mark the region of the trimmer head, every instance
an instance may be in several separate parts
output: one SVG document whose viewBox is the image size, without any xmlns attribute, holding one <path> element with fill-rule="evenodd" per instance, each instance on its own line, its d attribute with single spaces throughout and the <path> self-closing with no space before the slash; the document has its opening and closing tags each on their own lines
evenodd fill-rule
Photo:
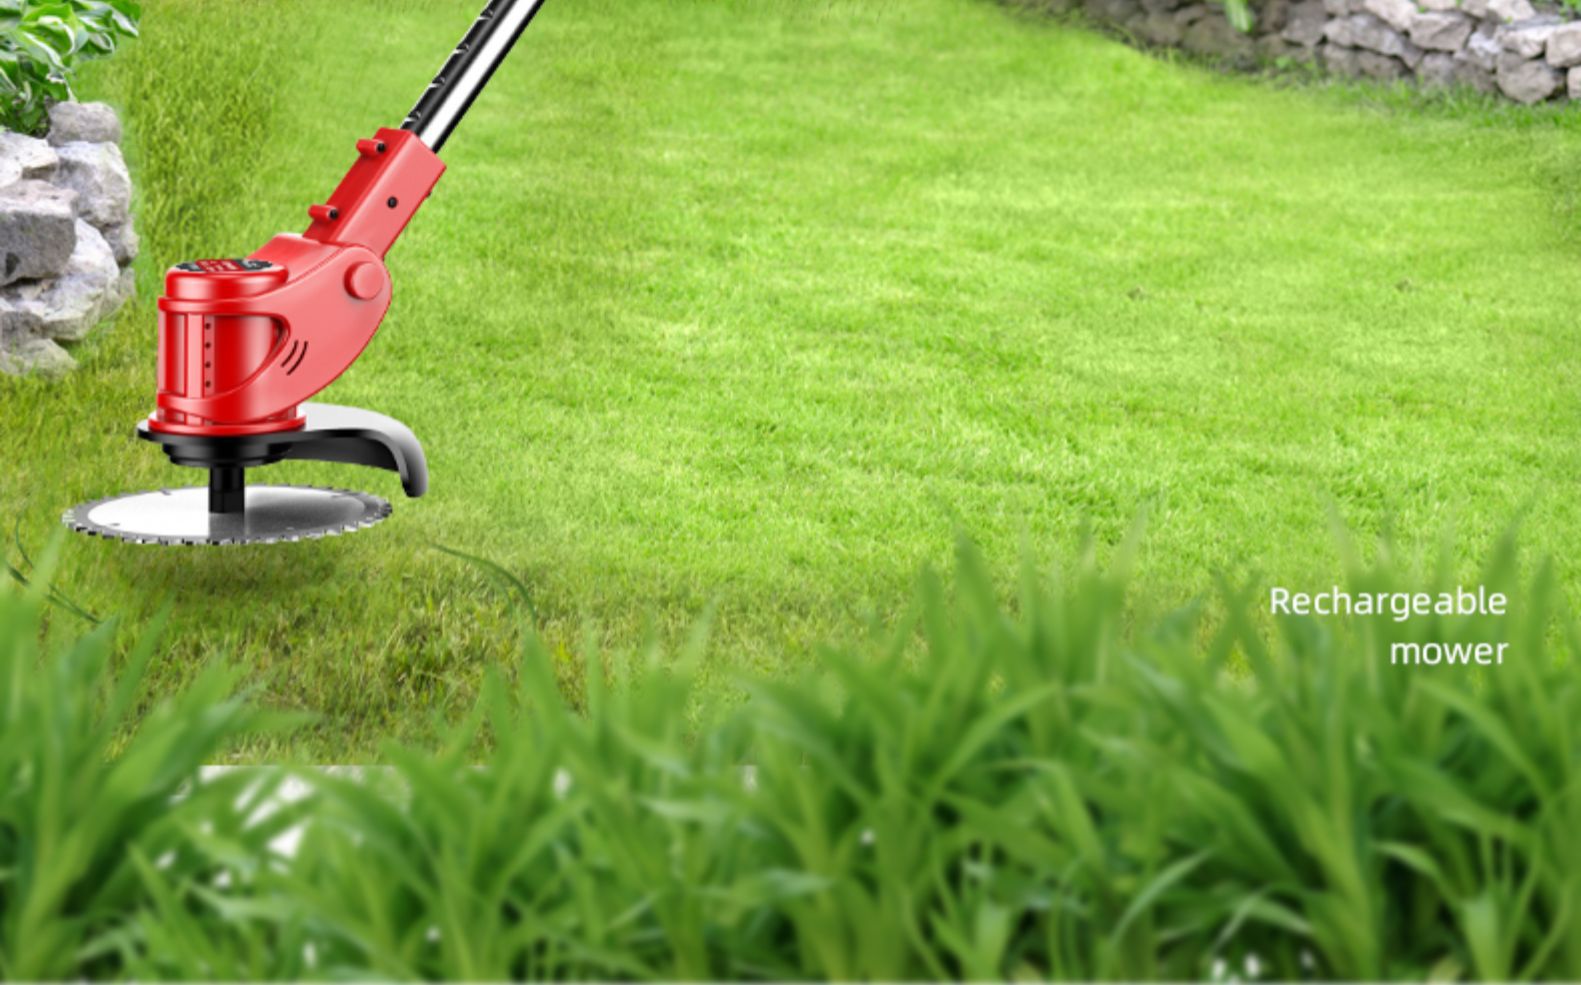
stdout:
<svg viewBox="0 0 1581 985">
<path fill-rule="evenodd" d="M 81 533 L 142 544 L 185 545 L 236 545 L 288 542 L 331 536 L 366 528 L 388 517 L 392 506 L 382 498 L 358 492 L 298 486 L 257 486 L 244 489 L 245 509 L 234 513 L 211 513 L 208 508 L 209 489 L 201 487 L 181 488 L 128 494 L 86 503 L 67 511 L 63 518 L 67 526 Z"/>
<path fill-rule="evenodd" d="M 246 470 L 290 459 L 324 461 L 363 465 L 396 472 L 408 496 L 420 496 L 426 491 L 427 475 L 423 450 L 411 431 L 392 418 L 362 409 L 309 403 L 301 405 L 303 425 L 294 430 L 245 436 L 170 434 L 154 429 L 148 421 L 137 430 L 140 437 L 159 444 L 175 464 L 208 469 L 208 487 L 172 488 L 120 495 L 85 503 L 63 513 L 63 523 L 77 532 L 140 544 L 185 545 L 234 545 L 296 541 L 340 534 L 370 527 L 391 514 L 388 501 L 366 493 L 335 489 L 282 485 L 246 486 Z"/>
</svg>

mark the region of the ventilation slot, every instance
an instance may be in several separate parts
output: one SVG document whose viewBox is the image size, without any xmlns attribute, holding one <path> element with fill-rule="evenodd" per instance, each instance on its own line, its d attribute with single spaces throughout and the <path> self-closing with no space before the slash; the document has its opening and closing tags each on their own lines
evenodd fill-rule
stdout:
<svg viewBox="0 0 1581 985">
<path fill-rule="evenodd" d="M 292 345 L 292 351 L 296 353 L 295 362 L 290 362 L 290 356 L 288 353 L 287 360 L 290 364 L 286 366 L 286 371 L 287 375 L 294 374 L 305 359 L 309 347 L 309 343 L 305 341 L 301 342 L 299 351 L 297 348 L 297 342 L 294 341 Z"/>
</svg>

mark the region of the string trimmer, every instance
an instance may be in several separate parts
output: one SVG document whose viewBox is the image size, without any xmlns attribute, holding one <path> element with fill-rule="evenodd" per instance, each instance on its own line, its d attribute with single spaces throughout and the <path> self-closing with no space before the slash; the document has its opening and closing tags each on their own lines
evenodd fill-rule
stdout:
<svg viewBox="0 0 1581 985">
<path fill-rule="evenodd" d="M 302 234 L 280 234 L 247 258 L 196 260 L 171 267 L 160 299 L 156 412 L 137 427 L 138 436 L 161 446 L 173 464 L 208 470 L 208 485 L 128 494 L 82 504 L 63 515 L 67 525 L 80 532 L 141 543 L 178 544 L 237 544 L 299 540 L 366 528 L 390 515 L 390 503 L 368 493 L 288 485 L 247 485 L 247 471 L 284 460 L 312 460 L 369 466 L 396 472 L 408 497 L 422 496 L 428 482 L 424 449 L 401 422 L 368 410 L 306 402 L 340 376 L 362 353 L 391 305 L 391 280 L 383 259 L 446 169 L 436 155 L 537 11 L 543 0 L 492 0 L 398 129 L 385 128 L 357 144 L 358 159 L 326 203 L 310 207 L 311 226 Z"/>
</svg>

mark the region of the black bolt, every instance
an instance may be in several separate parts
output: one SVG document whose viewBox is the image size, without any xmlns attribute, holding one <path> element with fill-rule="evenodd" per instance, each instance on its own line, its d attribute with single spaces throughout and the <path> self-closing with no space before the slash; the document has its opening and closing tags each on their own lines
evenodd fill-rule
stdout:
<svg viewBox="0 0 1581 985">
<path fill-rule="evenodd" d="M 387 206 L 392 209 L 396 208 L 398 205 L 398 199 L 392 195 L 387 201 Z"/>
</svg>

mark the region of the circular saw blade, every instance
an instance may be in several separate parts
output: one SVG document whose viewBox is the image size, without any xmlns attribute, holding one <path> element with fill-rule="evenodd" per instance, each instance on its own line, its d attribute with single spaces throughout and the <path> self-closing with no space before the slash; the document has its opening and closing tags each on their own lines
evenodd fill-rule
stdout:
<svg viewBox="0 0 1581 985">
<path fill-rule="evenodd" d="M 202 486 L 126 494 L 85 503 L 66 512 L 62 519 L 69 528 L 82 533 L 136 543 L 174 545 L 234 545 L 287 542 L 336 535 L 372 526 L 390 515 L 391 507 L 386 500 L 369 494 L 329 488 L 290 486 L 253 486 L 246 489 L 246 511 L 236 514 L 211 514 L 208 509 L 208 489 Z"/>
</svg>

